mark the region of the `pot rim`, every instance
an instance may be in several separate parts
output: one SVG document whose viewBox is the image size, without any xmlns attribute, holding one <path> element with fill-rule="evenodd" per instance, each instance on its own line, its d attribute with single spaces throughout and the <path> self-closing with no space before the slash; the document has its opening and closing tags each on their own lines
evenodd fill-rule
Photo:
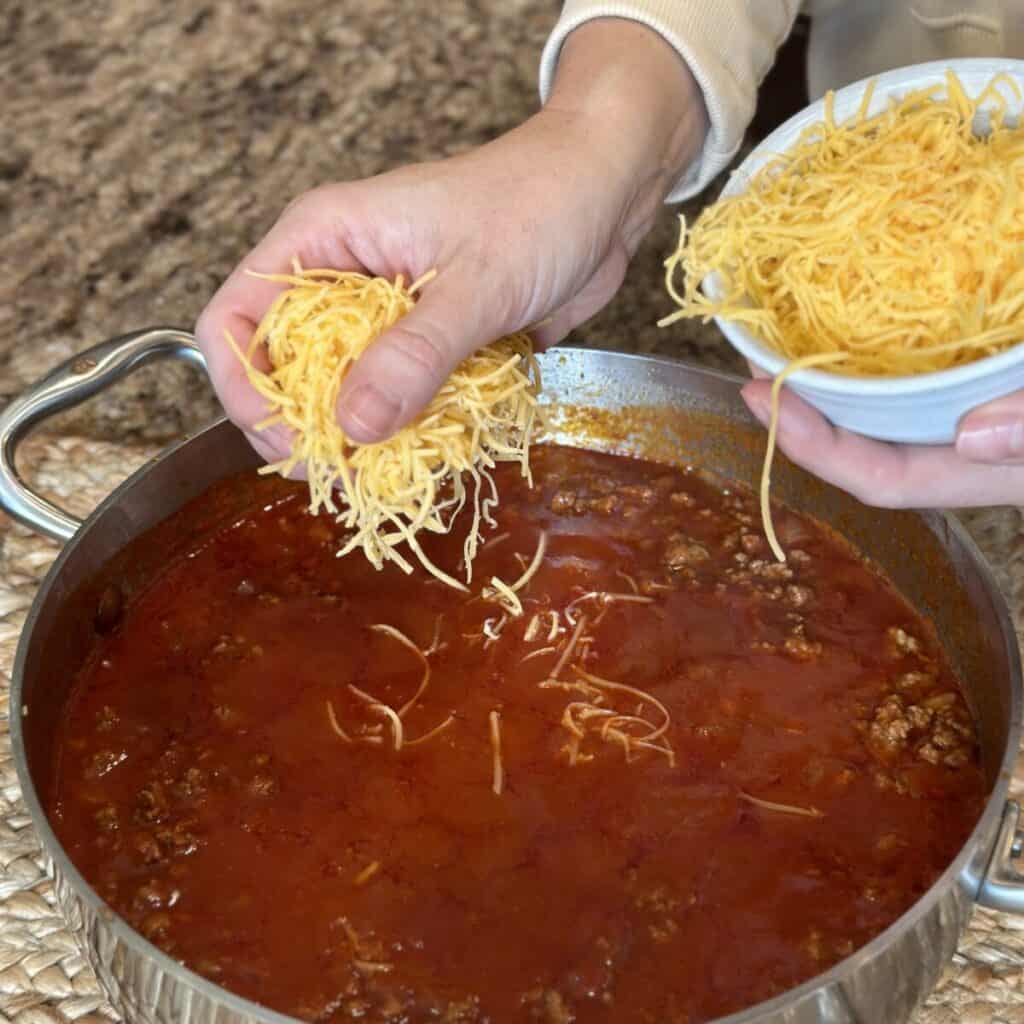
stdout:
<svg viewBox="0 0 1024 1024">
<path fill-rule="evenodd" d="M 964 549 L 996 611 L 1011 677 L 1010 723 L 998 773 L 978 821 L 954 859 L 927 891 L 884 931 L 827 970 L 774 997 L 715 1020 L 707 1024 L 751 1024 L 760 1018 L 842 984 L 895 941 L 899 932 L 910 930 L 931 911 L 947 889 L 963 878 L 973 902 L 985 876 L 968 870 L 985 836 L 994 834 L 1003 814 L 1021 737 L 1022 681 L 1020 650 L 1008 608 L 991 568 L 965 527 L 950 512 L 914 512 L 931 532 L 947 532 Z M 208 998 L 265 1024 L 296 1024 L 298 1020 L 236 994 L 201 975 L 156 947 L 111 909 L 81 875 L 54 832 L 37 793 L 28 765 L 23 734 L 22 685 L 30 638 L 42 608 L 69 558 L 102 516 L 157 465 L 174 458 L 180 450 L 206 434 L 225 429 L 230 423 L 224 416 L 196 432 L 172 443 L 124 480 L 89 515 L 55 559 L 39 587 L 21 631 L 12 672 L 9 702 L 12 752 L 23 798 L 44 850 L 63 878 L 132 952 L 145 957 L 161 970 L 173 974 Z M 746 382 L 734 375 L 711 370 L 671 358 L 600 350 L 601 357 L 645 364 L 650 368 L 667 367 L 712 379 L 737 390 Z M 564 348 L 551 352 L 548 358 L 585 358 L 590 349 Z"/>
</svg>

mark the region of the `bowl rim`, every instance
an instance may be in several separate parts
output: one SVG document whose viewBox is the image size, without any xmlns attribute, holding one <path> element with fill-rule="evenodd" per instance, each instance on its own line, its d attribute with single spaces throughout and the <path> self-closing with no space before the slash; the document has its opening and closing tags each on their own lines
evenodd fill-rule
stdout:
<svg viewBox="0 0 1024 1024">
<path fill-rule="evenodd" d="M 1024 362 L 1024 340 L 1003 351 L 953 368 L 920 374 L 886 377 L 855 377 L 811 368 L 794 371 L 787 379 L 788 384 L 825 394 L 840 396 L 887 397 L 953 389 L 983 378 L 988 378 Z M 991 78 L 1005 73 L 1015 79 L 1024 93 L 1024 60 L 1009 58 L 960 58 L 908 65 L 861 79 L 836 91 L 833 99 L 837 110 L 856 107 L 869 83 L 874 82 L 876 97 L 886 97 L 941 82 L 947 71 L 952 70 L 960 76 L 983 76 Z M 784 154 L 791 147 L 795 134 L 822 119 L 826 99 L 820 98 L 792 116 L 757 145 L 731 174 L 721 194 L 722 199 L 743 194 L 753 176 L 770 158 Z M 711 317 L 732 346 L 746 358 L 774 376 L 792 361 L 759 339 L 745 326 L 716 315 Z M 721 277 L 714 271 L 701 282 L 701 289 L 711 300 L 721 296 Z"/>
</svg>

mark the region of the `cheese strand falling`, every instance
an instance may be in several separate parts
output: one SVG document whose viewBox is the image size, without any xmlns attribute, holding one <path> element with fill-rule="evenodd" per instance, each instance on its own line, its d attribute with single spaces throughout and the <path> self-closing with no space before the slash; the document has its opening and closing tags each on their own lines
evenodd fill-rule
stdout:
<svg viewBox="0 0 1024 1024">
<path fill-rule="evenodd" d="M 428 571 L 451 586 L 464 591 L 467 587 L 434 565 L 419 545 L 419 533 L 448 533 L 468 501 L 473 511 L 463 550 L 468 584 L 484 524 L 493 524 L 490 512 L 499 501 L 490 472 L 498 461 L 519 461 L 524 478 L 530 479 L 529 449 L 536 423 L 540 375 L 529 336 L 519 332 L 494 342 L 462 361 L 417 420 L 381 443 L 359 444 L 347 437 L 337 421 L 336 410 L 341 384 L 353 364 L 372 342 L 414 307 L 417 290 L 433 275 L 427 275 L 407 289 L 400 275 L 395 281 L 326 269 L 303 270 L 297 266 L 292 274 L 256 276 L 289 286 L 279 294 L 254 333 L 245 354 L 229 334 L 227 340 L 243 364 L 250 383 L 268 403 L 271 412 L 255 429 L 283 426 L 291 441 L 291 455 L 260 470 L 288 476 L 301 467 L 308 478 L 311 513 L 327 511 L 353 532 L 338 555 L 360 549 L 378 570 L 389 560 L 410 573 L 413 564 L 398 548 L 402 543 Z"/>
<path fill-rule="evenodd" d="M 763 527 L 766 539 L 773 554 L 779 562 L 786 562 L 786 556 L 775 531 L 771 512 L 770 492 L 771 484 L 771 473 L 776 446 L 780 411 L 781 388 L 789 376 L 801 369 L 827 365 L 841 358 L 837 353 L 824 353 L 816 355 L 808 355 L 792 361 L 773 379 L 771 390 L 771 410 L 769 428 L 760 486 L 760 502 Z"/>
<path fill-rule="evenodd" d="M 772 159 L 751 177 L 747 190 L 709 205 L 690 228 L 682 217 L 678 247 L 665 263 L 667 291 L 679 308 L 658 323 L 663 327 L 682 319 L 719 317 L 744 326 L 789 361 L 785 375 L 812 366 L 854 377 L 906 376 L 953 368 L 1002 351 L 1024 339 L 1024 130 L 1005 119 L 1009 93 L 1019 102 L 1022 90 L 1011 76 L 998 75 L 972 100 L 951 70 L 944 84 L 912 92 L 869 118 L 870 85 L 853 119 L 836 124 L 831 93 L 826 99 L 824 120 L 807 128 L 790 150 Z M 773 389 L 769 444 L 762 484 L 762 509 L 766 533 L 777 558 L 785 559 L 772 528 L 767 492 L 779 410 L 780 374 Z M 700 289 L 711 274 L 717 275 L 719 296 L 711 298 Z M 981 109 L 989 130 L 977 134 Z"/>
</svg>

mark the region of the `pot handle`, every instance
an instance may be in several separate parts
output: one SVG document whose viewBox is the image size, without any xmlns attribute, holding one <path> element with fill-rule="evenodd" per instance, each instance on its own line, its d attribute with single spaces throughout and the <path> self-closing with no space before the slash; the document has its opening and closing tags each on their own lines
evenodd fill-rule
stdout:
<svg viewBox="0 0 1024 1024">
<path fill-rule="evenodd" d="M 74 356 L 53 370 L 12 401 L 0 414 L 0 507 L 13 518 L 37 532 L 61 542 L 69 540 L 81 524 L 79 520 L 36 493 L 23 481 L 16 467 L 15 458 L 18 444 L 33 427 L 56 413 L 78 405 L 147 363 L 168 358 L 182 359 L 204 369 L 205 365 L 200 349 L 190 333 L 174 328 L 151 328 L 130 333 L 101 343 Z"/>
<path fill-rule="evenodd" d="M 1017 801 L 1007 800 L 992 855 L 976 895 L 976 900 L 979 904 L 996 910 L 1018 914 L 1024 913 L 1024 874 L 1015 867 L 1015 862 L 1024 852 L 1024 832 L 1020 824 L 1021 808 Z"/>
</svg>

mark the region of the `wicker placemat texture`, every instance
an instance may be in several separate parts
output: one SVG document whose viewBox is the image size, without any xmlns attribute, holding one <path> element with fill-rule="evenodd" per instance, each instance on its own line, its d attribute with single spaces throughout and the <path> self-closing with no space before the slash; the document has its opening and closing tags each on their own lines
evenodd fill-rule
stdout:
<svg viewBox="0 0 1024 1024">
<path fill-rule="evenodd" d="M 21 1024 L 90 1024 L 119 1019 L 106 1002 L 88 965 L 83 961 L 54 906 L 44 858 L 21 799 L 11 757 L 7 713 L 7 691 L 18 636 L 39 583 L 59 549 L 57 545 L 0 516 L 0 930 L 0 1021 Z M 1024 1024 L 1024 920 L 979 910 L 951 966 L 913 1024 Z M 21 469 L 43 492 L 77 515 L 85 515 L 125 477 L 153 454 L 153 450 L 79 439 L 39 437 L 22 447 Z M 1019 509 L 968 513 L 964 518 L 994 567 L 1013 608 L 1019 631 L 1024 624 L 1024 519 Z M 1014 790 L 1024 796 L 1024 756 L 1018 762 Z"/>
</svg>

